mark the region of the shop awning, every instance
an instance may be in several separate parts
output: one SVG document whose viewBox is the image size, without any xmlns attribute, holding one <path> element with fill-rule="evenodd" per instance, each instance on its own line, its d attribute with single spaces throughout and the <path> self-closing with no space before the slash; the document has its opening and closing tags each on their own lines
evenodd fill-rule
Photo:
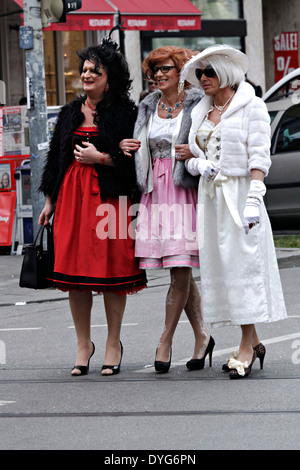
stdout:
<svg viewBox="0 0 300 470">
<path fill-rule="evenodd" d="M 117 20 L 119 11 L 121 15 L 121 21 L 125 20 L 124 27 L 128 30 L 142 30 L 146 31 L 157 30 L 163 31 L 172 30 L 200 30 L 201 26 L 201 13 L 199 9 L 192 4 L 190 0 L 82 0 L 82 9 L 67 14 L 67 23 L 53 23 L 45 30 L 62 30 L 66 31 L 79 30 L 110 30 L 114 25 Z M 19 6 L 23 8 L 23 0 L 14 0 Z"/>
<path fill-rule="evenodd" d="M 195 5 L 188 0 L 111 0 L 109 3 L 114 6 L 121 14 L 121 20 L 126 19 L 124 25 L 127 30 L 159 30 L 163 31 L 170 30 L 200 30 L 201 26 L 201 13 Z"/>
<path fill-rule="evenodd" d="M 82 0 L 82 8 L 68 14 L 66 23 L 52 23 L 49 27 L 44 29 L 48 31 L 67 31 L 86 30 L 84 31 L 93 30 L 110 30 L 114 25 L 114 20 L 116 12 L 116 9 L 111 6 L 106 0 Z M 19 6 L 23 8 L 23 0 L 14 0 Z"/>
</svg>

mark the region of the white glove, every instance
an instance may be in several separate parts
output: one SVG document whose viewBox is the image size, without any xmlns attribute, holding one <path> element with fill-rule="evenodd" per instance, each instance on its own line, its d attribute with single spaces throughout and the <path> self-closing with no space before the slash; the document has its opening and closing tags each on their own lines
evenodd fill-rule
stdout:
<svg viewBox="0 0 300 470">
<path fill-rule="evenodd" d="M 244 229 L 246 234 L 248 234 L 250 229 L 254 225 L 258 224 L 260 221 L 260 205 L 266 192 L 266 188 L 264 183 L 259 180 L 252 180 L 250 185 L 250 189 L 248 193 L 244 211 L 243 215 L 244 219 L 243 223 Z"/>
<path fill-rule="evenodd" d="M 220 168 L 213 164 L 210 160 L 206 160 L 198 158 L 192 158 L 190 159 L 185 161 L 185 165 L 190 174 L 194 176 L 200 174 L 209 182 L 213 180 L 217 175 L 220 170 Z"/>
</svg>

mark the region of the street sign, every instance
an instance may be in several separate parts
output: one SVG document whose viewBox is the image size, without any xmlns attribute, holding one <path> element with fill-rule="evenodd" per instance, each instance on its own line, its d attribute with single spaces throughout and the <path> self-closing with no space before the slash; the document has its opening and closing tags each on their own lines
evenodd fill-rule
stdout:
<svg viewBox="0 0 300 470">
<path fill-rule="evenodd" d="M 33 28 L 29 26 L 20 26 L 19 34 L 20 46 L 21 49 L 33 49 Z"/>
</svg>

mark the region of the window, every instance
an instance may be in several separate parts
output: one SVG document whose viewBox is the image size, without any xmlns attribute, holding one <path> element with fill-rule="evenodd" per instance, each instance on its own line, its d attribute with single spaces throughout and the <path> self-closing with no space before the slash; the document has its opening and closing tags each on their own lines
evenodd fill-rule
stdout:
<svg viewBox="0 0 300 470">
<path fill-rule="evenodd" d="M 79 64 L 78 57 L 76 53 L 77 50 L 82 50 L 85 46 L 85 31 L 64 31 L 63 34 L 63 50 L 64 70 L 65 84 L 66 102 L 68 103 L 77 97 L 82 91 L 81 81 L 80 78 L 78 64 Z"/>
<path fill-rule="evenodd" d="M 278 135 L 276 147 L 276 153 L 298 151 L 300 151 L 300 105 L 296 105 L 288 109 L 288 110 L 284 115 L 281 121 L 280 126 L 278 131 Z"/>
<path fill-rule="evenodd" d="M 280 89 L 279 88 L 276 92 L 266 99 L 266 102 L 271 102 L 286 98 L 287 97 L 300 90 L 300 75 L 299 75 L 287 81 Z"/>
<path fill-rule="evenodd" d="M 51 31 L 45 31 L 43 32 L 45 71 L 46 90 L 47 98 L 47 106 L 53 106 L 58 104 L 57 83 L 57 66 L 55 44 L 54 37 L 54 33 Z"/>
<path fill-rule="evenodd" d="M 206 20 L 212 19 L 213 20 L 220 19 L 224 20 L 229 19 L 236 19 L 240 18 L 240 10 L 241 12 L 240 4 L 240 0 L 191 0 L 194 5 L 202 12 L 202 18 Z"/>
<path fill-rule="evenodd" d="M 278 111 L 269 111 L 270 119 L 270 123 L 271 125 L 273 121 L 278 113 Z"/>
<path fill-rule="evenodd" d="M 203 50 L 207 47 L 216 44 L 226 44 L 241 50 L 241 37 L 184 37 L 178 38 L 170 37 L 168 38 L 164 37 L 162 38 L 153 38 L 152 43 L 153 49 L 164 46 L 171 45 L 177 46 L 194 50 L 199 52 Z M 148 53 L 145 51 L 144 58 Z"/>
<path fill-rule="evenodd" d="M 44 51 L 47 105 L 52 106 L 68 103 L 77 97 L 82 91 L 81 83 L 78 66 L 78 58 L 76 54 L 76 50 L 80 50 L 86 47 L 86 31 L 66 31 L 60 32 L 44 31 Z"/>
</svg>

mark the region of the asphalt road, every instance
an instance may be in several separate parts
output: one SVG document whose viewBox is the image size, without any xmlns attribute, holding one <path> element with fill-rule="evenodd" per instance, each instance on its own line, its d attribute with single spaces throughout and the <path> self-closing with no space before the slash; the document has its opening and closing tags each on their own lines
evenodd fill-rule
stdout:
<svg viewBox="0 0 300 470">
<path fill-rule="evenodd" d="M 101 377 L 100 371 L 104 356 L 106 329 L 102 296 L 95 295 L 92 317 L 92 337 L 96 347 L 96 354 L 92 357 L 89 376 L 75 378 L 70 375 L 76 352 L 75 334 L 68 305 L 67 295 L 56 290 L 36 291 L 18 288 L 18 277 L 22 260 L 21 256 L 0 256 L 0 420 L 0 450 L 42 449 L 49 450 L 93 449 L 102 450 L 99 463 L 123 463 L 114 461 L 118 456 L 127 455 L 126 465 L 137 467 L 154 464 L 155 455 L 163 456 L 161 463 L 186 464 L 185 456 L 198 456 L 200 450 L 223 450 L 299 449 L 300 435 L 300 288 L 300 250 L 284 250 L 277 253 L 289 318 L 281 322 L 259 325 L 258 330 L 261 341 L 266 345 L 267 353 L 263 371 L 256 361 L 250 378 L 231 382 L 221 368 L 223 363 L 239 343 L 240 333 L 238 328 L 228 327 L 212 330 L 216 343 L 212 368 L 208 368 L 208 360 L 204 370 L 191 372 L 184 367 L 193 350 L 193 334 L 183 313 L 174 340 L 171 372 L 164 375 L 156 374 L 153 368 L 155 350 L 163 327 L 165 298 L 169 282 L 169 274 L 165 271 L 148 272 L 149 288 L 128 298 L 122 333 L 124 352 L 121 373 L 113 377 Z M 179 456 L 176 461 L 166 462 L 166 456 L 173 454 Z M 195 270 L 194 275 L 200 288 L 199 271 Z"/>
</svg>

